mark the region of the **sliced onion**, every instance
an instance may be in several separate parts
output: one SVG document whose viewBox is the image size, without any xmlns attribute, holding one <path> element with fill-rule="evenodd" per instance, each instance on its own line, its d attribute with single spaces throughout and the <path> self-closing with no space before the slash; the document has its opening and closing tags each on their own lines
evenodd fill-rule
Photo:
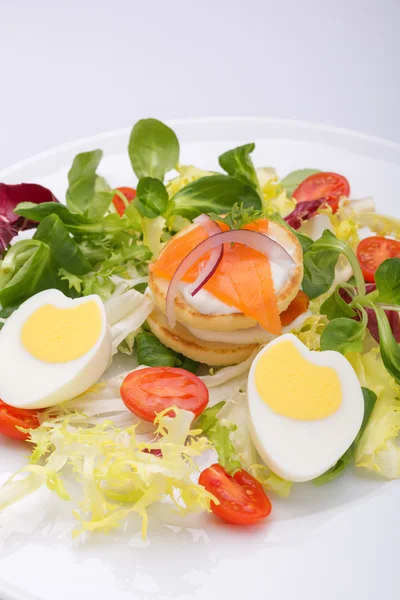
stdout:
<svg viewBox="0 0 400 600">
<path fill-rule="evenodd" d="M 174 274 L 168 288 L 166 299 L 166 314 L 169 326 L 173 328 L 176 322 L 175 313 L 175 299 L 181 280 L 185 274 L 205 253 L 226 243 L 238 243 L 249 247 L 259 252 L 276 264 L 278 264 L 284 268 L 289 269 L 295 264 L 293 259 L 287 251 L 277 242 L 268 236 L 259 232 L 248 230 L 232 230 L 211 236 L 196 246 L 181 262 Z"/>
<path fill-rule="evenodd" d="M 221 243 L 219 247 L 215 247 L 211 252 L 208 262 L 199 274 L 193 285 L 193 291 L 190 293 L 193 298 L 202 288 L 212 276 L 217 268 L 223 257 L 223 244 Z M 216 235 L 222 231 L 218 223 L 212 220 L 208 215 L 203 214 L 193 220 L 194 222 L 205 229 L 209 236 Z"/>
<path fill-rule="evenodd" d="M 217 234 L 221 232 L 221 229 L 218 223 L 210 218 L 207 214 L 202 214 L 195 218 L 192 222 L 204 228 L 209 236 Z"/>
</svg>

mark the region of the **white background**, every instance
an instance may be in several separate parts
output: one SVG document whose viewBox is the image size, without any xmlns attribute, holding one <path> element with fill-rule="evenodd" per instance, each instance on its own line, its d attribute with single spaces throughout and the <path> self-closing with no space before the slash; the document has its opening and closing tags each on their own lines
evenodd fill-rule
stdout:
<svg viewBox="0 0 400 600">
<path fill-rule="evenodd" d="M 140 117 L 155 116 L 162 118 L 207 116 L 269 116 L 306 120 L 354 129 L 400 142 L 400 96 L 399 73 L 400 39 L 397 26 L 400 21 L 400 2 L 395 0 L 157 0 L 0 0 L 0 168 L 56 145 L 95 133 L 131 125 Z"/>
</svg>

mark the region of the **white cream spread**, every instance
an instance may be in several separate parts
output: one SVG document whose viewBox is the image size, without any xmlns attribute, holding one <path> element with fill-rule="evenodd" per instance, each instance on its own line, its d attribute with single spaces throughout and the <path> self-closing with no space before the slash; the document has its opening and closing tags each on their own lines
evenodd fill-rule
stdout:
<svg viewBox="0 0 400 600">
<path fill-rule="evenodd" d="M 235 344 L 267 343 L 278 336 L 275 336 L 264 329 L 259 325 L 258 325 L 251 328 L 225 332 L 220 332 L 203 330 L 186 326 L 187 330 L 193 335 L 202 341 L 211 342 L 217 342 Z M 289 333 L 298 330 L 307 318 L 312 315 L 310 311 L 307 311 L 300 315 L 288 325 L 282 328 L 282 334 Z"/>
<path fill-rule="evenodd" d="M 220 332 L 197 329 L 198 328 L 187 327 L 188 331 L 198 339 L 208 342 L 218 342 L 234 344 L 266 343 L 272 340 L 275 336 L 258 325 L 251 328 L 232 331 L 220 331 Z"/>
<path fill-rule="evenodd" d="M 242 312 L 234 306 L 230 306 L 221 301 L 212 294 L 203 288 L 194 296 L 190 295 L 193 289 L 193 284 L 189 284 L 184 282 L 180 283 L 179 290 L 187 304 L 202 314 L 208 315 L 213 314 L 220 314 L 227 315 Z"/>
<path fill-rule="evenodd" d="M 270 260 L 270 265 L 271 275 L 275 292 L 279 293 L 289 277 L 291 276 L 294 266 L 288 269 L 279 264 L 277 264 Z M 289 255 L 293 257 L 296 251 L 296 247 L 294 244 L 289 247 L 285 248 Z M 279 243 L 279 240 L 272 235 L 268 233 L 268 237 Z"/>
</svg>

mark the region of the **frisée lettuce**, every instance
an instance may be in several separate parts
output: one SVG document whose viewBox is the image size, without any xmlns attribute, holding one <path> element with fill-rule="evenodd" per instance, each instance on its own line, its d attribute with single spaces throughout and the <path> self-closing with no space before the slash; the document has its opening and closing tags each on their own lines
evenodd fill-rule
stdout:
<svg viewBox="0 0 400 600">
<path fill-rule="evenodd" d="M 400 447 L 398 438 L 400 430 L 400 388 L 385 368 L 378 348 L 373 348 L 370 352 L 363 354 L 350 354 L 348 357 L 359 378 L 360 382 L 374 392 L 377 397 L 376 403 L 364 432 L 357 445 L 355 457 L 356 465 L 378 473 L 390 479 L 398 478 L 400 474 Z"/>
<path fill-rule="evenodd" d="M 206 489 L 195 482 L 197 468 L 194 459 L 210 447 L 205 437 L 194 437 L 191 430 L 192 414 L 175 408 L 175 417 L 165 415 L 172 410 L 168 409 L 157 416 L 155 437 L 146 440 L 137 434 L 135 425 L 121 429 L 108 420 L 91 427 L 85 427 L 85 416 L 72 413 L 47 420 L 37 429 L 30 432 L 31 441 L 34 446 L 29 465 L 24 467 L 7 481 L 0 490 L 0 510 L 20 500 L 44 485 L 54 492 L 64 501 L 72 501 L 73 514 L 79 523 L 73 535 L 77 536 L 85 531 L 108 530 L 121 526 L 131 514 L 138 514 L 142 521 L 142 537 L 146 536 L 148 525 L 148 509 L 155 503 L 163 502 L 165 511 L 169 510 L 184 515 L 209 510 L 211 500 L 216 500 Z M 67 491 L 67 484 L 64 480 L 67 465 L 71 467 L 79 486 L 79 495 Z"/>
</svg>

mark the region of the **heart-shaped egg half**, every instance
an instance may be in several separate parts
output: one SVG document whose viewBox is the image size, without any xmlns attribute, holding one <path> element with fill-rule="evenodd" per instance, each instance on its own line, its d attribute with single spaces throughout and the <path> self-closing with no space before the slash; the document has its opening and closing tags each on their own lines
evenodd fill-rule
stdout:
<svg viewBox="0 0 400 600">
<path fill-rule="evenodd" d="M 0 397 L 5 403 L 18 408 L 44 408 L 70 399 L 84 392 L 96 382 L 110 363 L 111 357 L 111 333 L 106 317 L 104 306 L 100 298 L 95 295 L 77 299 L 70 299 L 58 290 L 52 289 L 38 293 L 20 306 L 7 320 L 0 333 Z"/>
<path fill-rule="evenodd" d="M 271 342 L 260 351 L 253 361 L 248 380 L 248 396 L 251 434 L 257 450 L 265 462 L 277 475 L 294 482 L 302 482 L 314 479 L 332 467 L 353 442 L 360 428 L 364 412 L 363 394 L 357 377 L 351 365 L 343 355 L 334 351 L 312 352 L 292 334 L 285 334 Z"/>
</svg>

